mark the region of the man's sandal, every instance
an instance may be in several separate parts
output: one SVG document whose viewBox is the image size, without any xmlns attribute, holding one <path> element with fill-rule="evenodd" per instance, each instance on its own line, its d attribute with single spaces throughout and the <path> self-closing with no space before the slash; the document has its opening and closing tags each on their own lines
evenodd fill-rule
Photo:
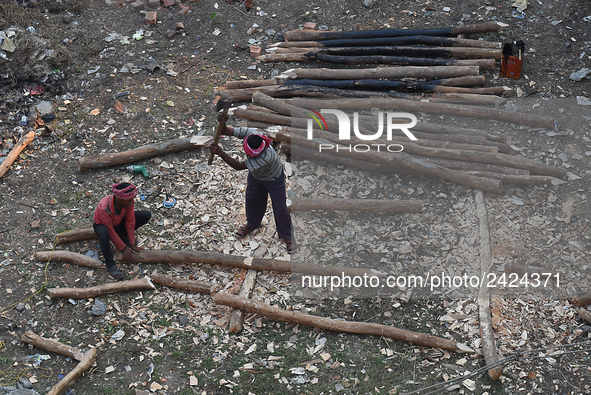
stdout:
<svg viewBox="0 0 591 395">
<path fill-rule="evenodd" d="M 124 277 L 124 273 L 120 270 L 118 266 L 114 266 L 109 268 L 108 267 L 108 272 L 111 276 L 114 279 L 118 281 L 123 279 Z"/>
<path fill-rule="evenodd" d="M 241 239 L 245 237 L 256 229 L 257 228 L 246 227 L 248 226 L 242 226 L 234 234 L 236 238 Z"/>
</svg>

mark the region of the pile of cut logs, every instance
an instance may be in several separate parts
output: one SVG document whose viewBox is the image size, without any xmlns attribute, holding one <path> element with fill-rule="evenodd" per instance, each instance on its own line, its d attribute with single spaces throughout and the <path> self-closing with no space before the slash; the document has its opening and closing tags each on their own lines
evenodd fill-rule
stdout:
<svg viewBox="0 0 591 395">
<path fill-rule="evenodd" d="M 499 31 L 501 25 L 494 23 L 481 24 L 441 29 L 404 29 L 345 32 L 324 32 L 308 30 L 289 31 L 285 33 L 285 41 L 271 45 L 266 51 L 271 53 L 257 57 L 261 62 L 312 61 L 350 65 L 368 64 L 389 65 L 377 68 L 361 69 L 300 69 L 290 70 L 271 80 L 233 81 L 227 83 L 222 93 L 222 99 L 235 101 L 248 100 L 255 91 L 260 91 L 273 97 L 285 97 L 306 96 L 335 98 L 344 97 L 392 97 L 412 99 L 421 99 L 427 94 L 435 96 L 437 100 L 489 105 L 503 102 L 499 96 L 504 93 L 504 87 L 484 87 L 486 77 L 479 75 L 480 70 L 493 70 L 497 60 L 502 58 L 502 43 L 453 37 L 449 36 Z M 409 78 L 421 79 L 425 81 L 408 81 Z"/>
<path fill-rule="evenodd" d="M 369 63 L 389 65 L 370 68 L 308 69 L 290 69 L 273 79 L 230 81 L 219 91 L 223 101 L 252 101 L 254 105 L 236 109 L 232 114 L 249 120 L 248 126 L 264 128 L 275 126 L 270 133 L 287 153 L 296 145 L 299 153 L 315 158 L 349 165 L 368 170 L 406 172 L 435 176 L 464 185 L 498 193 L 502 191 L 501 181 L 517 184 L 560 184 L 568 172 L 515 154 L 507 136 L 497 132 L 462 128 L 420 122 L 411 129 L 418 140 L 410 141 L 403 135 L 393 137 L 394 142 L 403 143 L 404 153 L 374 152 L 362 153 L 339 150 L 339 155 L 320 152 L 318 140 L 306 139 L 310 109 L 338 109 L 351 112 L 375 109 L 415 113 L 444 114 L 513 123 L 551 129 L 558 126 L 551 117 L 508 111 L 497 108 L 503 100 L 504 87 L 484 87 L 486 77 L 479 70 L 495 69 L 496 60 L 502 57 L 502 43 L 454 37 L 450 36 L 498 31 L 501 27 L 496 22 L 442 29 L 404 29 L 345 32 L 324 32 L 309 30 L 287 31 L 285 35 L 286 41 L 272 45 L 268 51 L 274 53 L 257 57 L 262 62 L 313 60 L 351 65 Z M 314 136 L 336 146 L 343 143 L 337 135 L 323 130 L 314 130 Z M 370 135 L 379 127 L 375 116 L 360 115 L 364 122 L 363 128 Z M 327 130 L 338 131 L 339 125 L 327 116 Z M 351 140 L 351 144 L 368 142 Z M 393 141 L 371 141 L 376 144 Z"/>
</svg>

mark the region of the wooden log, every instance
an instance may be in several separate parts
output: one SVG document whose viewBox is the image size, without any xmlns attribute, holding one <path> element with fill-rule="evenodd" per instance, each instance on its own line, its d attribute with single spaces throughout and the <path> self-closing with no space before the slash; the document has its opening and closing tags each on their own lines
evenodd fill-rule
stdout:
<svg viewBox="0 0 591 395">
<path fill-rule="evenodd" d="M 321 275 L 341 275 L 343 274 L 353 276 L 371 273 L 370 269 L 366 269 L 346 267 L 328 266 L 303 262 L 290 261 L 286 261 L 275 259 L 247 258 L 240 256 L 209 252 L 197 251 L 159 251 L 153 250 L 134 253 L 131 260 L 123 262 L 134 263 L 185 264 L 193 263 L 198 264 L 220 265 L 220 266 L 263 271 L 272 271 L 282 273 L 295 273 Z"/>
<path fill-rule="evenodd" d="M 383 37 L 418 36 L 456 36 L 460 34 L 473 34 L 499 31 L 502 27 L 496 23 L 481 23 L 481 24 L 457 26 L 458 27 L 431 29 L 383 29 L 359 31 L 339 32 L 334 32 L 314 31 L 302 29 L 287 31 L 284 35 L 286 41 L 316 41 L 325 40 L 348 39 L 374 38 Z"/>
<path fill-rule="evenodd" d="M 149 278 L 145 277 L 145 278 L 136 279 L 105 284 L 88 288 L 51 288 L 47 289 L 48 293 L 51 298 L 63 298 L 86 299 L 103 295 L 138 290 L 152 290 L 156 289 Z"/>
<path fill-rule="evenodd" d="M 96 155 L 80 159 L 79 164 L 79 171 L 83 172 L 89 170 L 102 168 L 131 163 L 160 155 L 183 151 L 194 150 L 202 147 L 212 138 L 208 136 L 195 136 L 143 146 L 132 150 L 116 153 Z"/>
<path fill-rule="evenodd" d="M 71 385 L 74 382 L 88 369 L 95 363 L 96 359 L 97 349 L 91 349 L 86 352 L 84 357 L 75 368 L 56 384 L 55 384 L 47 394 L 48 395 L 60 395 L 64 394 Z"/>
<path fill-rule="evenodd" d="M 21 337 L 21 341 L 25 343 L 29 344 L 47 351 L 53 352 L 69 357 L 78 361 L 82 361 L 85 357 L 85 353 L 80 350 L 76 348 L 51 339 L 44 338 L 40 336 L 29 330 L 24 333 Z"/>
<path fill-rule="evenodd" d="M 409 45 L 426 45 L 450 47 L 468 47 L 491 48 L 501 49 L 503 44 L 499 42 L 493 42 L 481 40 L 468 39 L 452 37 L 432 36 L 418 35 L 420 36 L 379 37 L 364 39 L 352 39 L 309 41 L 291 41 L 281 42 L 271 46 L 281 47 L 279 48 L 302 47 L 353 47 L 376 46 Z"/>
<path fill-rule="evenodd" d="M 280 81 L 276 79 L 263 79 L 261 80 L 250 80 L 228 81 L 224 84 L 227 89 L 239 89 L 248 88 L 277 85 Z"/>
<path fill-rule="evenodd" d="M 436 80 L 435 83 L 425 82 L 382 80 L 360 79 L 362 80 L 325 80 L 300 79 L 296 80 L 288 80 L 282 85 L 287 87 L 293 85 L 300 84 L 340 89 L 355 89 L 381 91 L 422 92 L 427 93 L 460 93 L 483 94 L 499 95 L 505 92 L 504 87 L 474 88 L 470 88 L 451 86 L 443 86 L 441 80 Z"/>
<path fill-rule="evenodd" d="M 292 198 L 291 211 L 302 211 L 317 210 L 330 211 L 337 210 L 360 211 L 390 212 L 397 213 L 419 213 L 423 211 L 422 201 L 418 200 L 393 200 L 371 199 L 345 199 L 323 198 Z"/>
<path fill-rule="evenodd" d="M 528 185 L 543 185 L 545 184 L 558 185 L 566 183 L 564 180 L 550 176 L 538 175 L 527 175 L 505 174 L 500 174 L 495 172 L 485 171 L 468 171 L 465 173 L 481 177 L 487 177 L 496 179 L 501 180 L 505 183 L 513 184 Z"/>
<path fill-rule="evenodd" d="M 490 306 L 490 288 L 486 286 L 480 286 L 478 294 L 477 301 L 479 309 L 481 340 L 483 354 L 487 365 L 498 363 L 500 359 L 495 344 Z M 475 190 L 476 213 L 479 223 L 480 255 L 480 268 L 482 278 L 487 278 L 492 268 L 492 250 L 490 242 L 490 231 L 485 199 L 483 191 Z M 502 369 L 499 365 L 488 370 L 489 377 L 496 381 L 502 374 Z"/>
<path fill-rule="evenodd" d="M 583 319 L 589 323 L 591 323 L 591 312 L 588 311 L 582 308 L 577 308 L 576 310 L 578 315 Z"/>
<path fill-rule="evenodd" d="M 250 101 L 256 92 L 260 92 L 272 97 L 285 97 L 289 98 L 294 97 L 334 98 L 352 97 L 353 98 L 369 97 L 396 98 L 403 98 L 411 100 L 420 100 L 423 94 L 400 92 L 390 92 L 386 91 L 382 92 L 370 91 L 341 89 L 310 85 L 291 85 L 287 86 L 278 85 L 270 87 L 263 87 L 239 89 L 230 89 L 219 91 L 222 100 L 231 101 Z"/>
<path fill-rule="evenodd" d="M 290 104 L 299 107 L 321 109 L 334 108 L 344 110 L 369 110 L 373 108 L 378 108 L 382 110 L 397 110 L 427 113 L 456 115 L 475 118 L 487 119 L 553 129 L 556 125 L 556 121 L 553 117 L 532 114 L 515 112 L 493 108 L 486 108 L 474 106 L 454 105 L 439 103 L 413 102 L 415 101 L 400 99 L 349 99 L 337 100 L 291 99 Z"/>
<path fill-rule="evenodd" d="M 281 309 L 276 306 L 271 306 L 253 299 L 244 299 L 234 295 L 217 293 L 213 295 L 213 299 L 216 304 L 221 304 L 241 309 L 246 312 L 259 314 L 275 320 L 311 326 L 326 330 L 349 333 L 367 334 L 387 337 L 408 342 L 419 345 L 438 348 L 458 352 L 465 352 L 469 351 L 468 347 L 455 341 L 436 337 L 432 335 L 419 333 L 384 325 L 361 322 L 352 322 L 321 317 L 305 314 L 295 311 L 286 311 Z"/>
<path fill-rule="evenodd" d="M 576 306 L 580 307 L 585 306 L 589 304 L 591 304 L 591 290 L 587 290 L 587 291 L 580 293 L 576 296 L 573 298 L 572 303 Z"/>
<path fill-rule="evenodd" d="M 88 228 L 80 229 L 59 233 L 55 238 L 55 242 L 59 244 L 64 243 L 82 240 L 94 239 L 98 239 L 98 235 L 94 231 L 92 227 Z"/>
<path fill-rule="evenodd" d="M 424 161 L 432 163 L 451 169 L 469 171 L 483 171 L 497 173 L 521 175 L 529 175 L 530 172 L 527 170 L 510 167 L 509 166 L 495 165 L 483 163 L 471 162 L 440 158 L 422 158 Z"/>
<path fill-rule="evenodd" d="M 209 294 L 216 292 L 219 287 L 215 284 L 212 283 L 179 278 L 165 275 L 157 273 L 153 273 L 150 278 L 155 283 L 163 285 L 171 288 L 180 289 L 192 292 L 196 292 L 200 293 Z"/>
<path fill-rule="evenodd" d="M 483 86 L 486 80 L 485 76 L 479 76 L 467 76 L 448 78 L 436 80 L 431 80 L 427 82 L 435 85 L 441 84 L 439 85 L 446 86 L 462 87 L 479 86 Z"/>
<path fill-rule="evenodd" d="M 297 146 L 295 156 L 296 160 L 300 158 L 304 158 L 312 160 L 317 160 L 331 163 L 349 168 L 355 168 L 366 171 L 389 173 L 395 172 L 396 171 L 384 165 L 377 163 L 362 160 L 358 160 L 336 155 L 327 154 L 326 152 L 319 152 L 318 150 L 314 150 L 307 147 Z M 286 142 L 282 142 L 280 147 L 282 151 L 287 153 L 292 154 L 291 149 L 292 145 Z"/>
<path fill-rule="evenodd" d="M 479 76 L 479 66 L 435 66 L 429 67 L 409 66 L 403 67 L 387 67 L 359 69 L 329 69 L 325 68 L 307 69 L 298 68 L 289 70 L 276 78 L 305 79 L 381 79 L 404 78 L 449 78 L 467 76 Z"/>
<path fill-rule="evenodd" d="M 53 250 L 55 251 L 47 251 L 37 252 L 35 256 L 38 261 L 45 262 L 51 261 L 58 262 L 65 262 L 76 265 L 81 266 L 95 268 L 104 268 L 105 266 L 99 259 L 93 258 L 85 255 L 79 254 L 71 251 Z"/>
<path fill-rule="evenodd" d="M 34 138 L 35 134 L 34 130 L 30 132 L 20 138 L 9 153 L 0 164 L 0 178 L 4 176 L 18 157 L 18 156 Z"/>
<path fill-rule="evenodd" d="M 353 57 L 360 56 L 393 56 L 415 58 L 437 58 L 441 59 L 450 58 L 459 58 L 457 59 L 475 58 L 502 59 L 502 49 L 461 47 L 424 47 L 402 46 L 384 46 L 354 47 L 350 46 L 348 47 L 301 48 L 277 48 L 275 53 L 303 53 L 310 56 L 320 55 Z"/>
<path fill-rule="evenodd" d="M 466 94 L 467 93 L 436 93 L 427 99 L 429 102 L 438 103 L 466 104 L 471 105 L 484 105 L 497 107 L 501 104 L 506 101 L 506 99 L 498 96 L 492 95 Z"/>
<path fill-rule="evenodd" d="M 512 156 L 504 154 L 481 152 L 477 152 L 466 150 L 424 147 L 407 141 L 404 145 L 404 151 L 413 154 L 420 155 L 426 157 L 436 157 L 450 159 L 510 166 L 528 170 L 534 174 L 547 175 L 563 179 L 566 175 L 566 170 L 543 164 L 536 161 L 521 157 Z M 257 104 L 262 105 L 275 111 L 282 113 L 288 112 L 292 114 L 292 123 L 297 122 L 293 118 L 301 114 L 305 114 L 305 110 L 301 108 L 266 96 L 262 94 L 255 94 L 252 101 Z M 323 137 L 333 142 L 338 143 L 338 137 L 330 133 L 315 132 L 316 134 L 321 133 Z M 442 173 L 428 166 L 424 164 L 419 166 L 425 171 L 435 171 L 440 174 Z M 396 159 L 389 159 L 385 158 L 379 153 L 370 152 L 369 154 L 380 154 L 375 158 L 381 158 L 378 160 L 385 160 L 396 161 Z M 467 182 L 473 182 L 477 180 L 463 179 Z M 402 155 L 395 155 L 392 157 L 397 157 Z M 344 100 L 341 102 L 345 103 L 348 101 Z M 351 139 L 351 144 L 355 141 Z M 416 157 L 412 160 L 418 160 Z M 489 189 L 492 185 L 487 186 Z"/>
<path fill-rule="evenodd" d="M 280 53 L 276 54 L 269 54 L 259 56 L 255 59 L 264 62 L 296 62 L 317 61 L 329 63 L 362 64 L 385 64 L 415 66 L 477 66 L 482 70 L 491 70 L 495 68 L 495 59 L 447 59 L 425 58 L 374 55 L 362 56 L 342 56 L 308 53 Z"/>
<path fill-rule="evenodd" d="M 347 147 L 334 143 L 332 148 L 340 155 L 356 159 L 368 160 L 388 166 L 391 166 L 392 170 L 403 172 L 408 172 L 436 177 L 457 183 L 462 185 L 480 189 L 497 194 L 502 192 L 502 185 L 500 181 L 488 178 L 478 177 L 472 176 L 459 171 L 446 169 L 437 165 L 425 162 L 404 152 L 393 154 L 386 152 L 378 152 L 374 151 L 364 152 L 348 151 Z M 296 144 L 319 150 L 321 144 L 314 140 L 308 140 L 292 134 L 291 138 Z M 484 155 L 488 153 L 483 152 L 479 154 Z"/>
<path fill-rule="evenodd" d="M 251 269 L 248 271 L 238 295 L 239 298 L 244 299 L 249 299 L 255 284 L 257 272 Z M 229 328 L 229 333 L 236 333 L 241 331 L 242 327 L 243 311 L 235 307 L 232 312 L 230 317 Z"/>
</svg>

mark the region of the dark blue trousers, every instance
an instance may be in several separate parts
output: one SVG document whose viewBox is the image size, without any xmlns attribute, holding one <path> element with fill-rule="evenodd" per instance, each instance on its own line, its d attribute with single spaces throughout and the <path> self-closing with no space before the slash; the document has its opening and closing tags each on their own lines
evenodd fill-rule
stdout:
<svg viewBox="0 0 591 395">
<path fill-rule="evenodd" d="M 246 207 L 247 227 L 254 228 L 259 227 L 267 208 L 267 198 L 270 194 L 278 234 L 280 238 L 287 240 L 292 240 L 292 225 L 290 212 L 286 204 L 286 196 L 285 177 L 282 171 L 281 176 L 272 181 L 262 181 L 258 180 L 249 173 L 247 181 L 246 194 Z"/>
<path fill-rule="evenodd" d="M 105 263 L 108 269 L 116 265 L 111 251 L 110 240 L 111 240 L 108 229 L 105 225 L 93 223 L 94 232 L 99 236 L 99 244 L 102 252 L 105 259 Z M 151 211 L 135 211 L 135 230 L 147 223 L 151 218 Z M 127 232 L 124 219 L 121 223 L 114 227 L 114 229 L 121 239 L 127 244 L 129 243 Z"/>
</svg>

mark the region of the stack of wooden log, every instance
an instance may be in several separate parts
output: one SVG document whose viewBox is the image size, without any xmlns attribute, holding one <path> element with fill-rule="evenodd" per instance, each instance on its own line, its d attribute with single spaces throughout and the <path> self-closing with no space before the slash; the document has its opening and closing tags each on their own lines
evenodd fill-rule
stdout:
<svg viewBox="0 0 591 395">
<path fill-rule="evenodd" d="M 340 150 L 338 155 L 320 151 L 319 141 L 306 138 L 310 109 L 338 109 L 353 112 L 374 109 L 415 113 L 445 114 L 506 122 L 552 129 L 557 127 L 555 120 L 549 117 L 507 111 L 496 108 L 503 100 L 504 87 L 484 87 L 485 77 L 479 71 L 493 69 L 502 55 L 502 43 L 453 37 L 459 35 L 498 31 L 501 25 L 493 23 L 439 29 L 404 29 L 345 32 L 324 32 L 309 30 L 286 31 L 285 41 L 271 46 L 271 54 L 258 57 L 261 62 L 312 60 L 349 65 L 368 63 L 390 65 L 370 68 L 308 69 L 290 69 L 273 79 L 230 81 L 219 91 L 223 101 L 252 101 L 255 105 L 235 110 L 233 115 L 250 120 L 248 126 L 265 128 L 280 125 L 280 131 L 272 135 L 287 153 L 296 145 L 298 154 L 369 170 L 417 173 L 438 177 L 464 185 L 492 192 L 501 192 L 501 181 L 517 184 L 559 184 L 566 175 L 567 171 L 515 155 L 507 136 L 497 132 L 453 127 L 420 122 L 411 129 L 419 140 L 410 142 L 403 134 L 387 141 L 371 141 L 376 144 L 402 143 L 403 153 L 375 152 L 362 153 Z M 316 129 L 313 135 L 336 147 L 343 143 L 336 134 Z M 364 121 L 363 134 L 374 134 L 379 128 L 376 117 L 359 115 Z M 339 131 L 339 125 L 333 120 L 327 119 L 329 131 Z M 350 140 L 349 144 L 368 143 L 362 140 Z"/>
<path fill-rule="evenodd" d="M 497 60 L 502 58 L 502 43 L 451 37 L 449 35 L 480 33 L 500 30 L 500 26 L 495 23 L 482 24 L 442 29 L 405 29 L 346 32 L 325 32 L 306 30 L 287 31 L 285 35 L 286 41 L 271 45 L 267 50 L 270 54 L 257 57 L 261 62 L 316 61 L 348 65 L 369 64 L 394 65 L 399 66 L 364 69 L 303 69 L 289 70 L 276 78 L 268 80 L 228 82 L 221 96 L 226 100 L 249 100 L 253 92 L 260 91 L 273 97 L 313 96 L 318 97 L 395 97 L 411 99 L 422 99 L 425 94 L 437 96 L 445 100 L 468 101 L 472 104 L 498 104 L 502 99 L 489 95 L 503 95 L 504 87 L 484 87 L 486 77 L 479 75 L 480 70 L 493 70 Z M 408 78 L 424 80 L 409 82 Z"/>
<path fill-rule="evenodd" d="M 392 136 L 392 140 L 371 140 L 373 149 L 368 152 L 355 152 L 344 145 L 369 144 L 366 140 L 355 139 L 344 142 L 339 140 L 338 134 L 318 129 L 314 129 L 314 139 L 308 139 L 309 108 L 337 108 L 354 111 L 372 109 L 414 111 L 446 113 L 513 122 L 551 128 L 555 123 L 552 118 L 483 107 L 416 102 L 400 99 L 344 99 L 335 101 L 294 98 L 287 100 L 273 98 L 260 92 L 252 94 L 253 106 L 235 109 L 234 115 L 250 120 L 248 126 L 267 128 L 271 137 L 281 144 L 282 151 L 291 152 L 297 146 L 297 154 L 312 159 L 327 161 L 371 171 L 413 173 L 442 178 L 462 185 L 496 193 L 502 193 L 502 181 L 514 184 L 560 184 L 567 174 L 566 170 L 552 166 L 518 155 L 510 155 L 513 151 L 508 137 L 500 133 L 420 122 L 411 130 L 419 140 L 411 141 L 404 135 Z M 377 117 L 359 115 L 365 121 L 360 128 L 362 133 L 368 135 L 377 129 Z M 383 147 L 393 143 L 399 143 L 404 147 L 403 152 L 395 153 L 375 150 L 380 143 Z M 338 131 L 339 127 L 337 120 L 326 116 L 327 130 Z M 336 148 L 329 152 L 320 150 L 320 145 L 328 143 Z"/>
</svg>

